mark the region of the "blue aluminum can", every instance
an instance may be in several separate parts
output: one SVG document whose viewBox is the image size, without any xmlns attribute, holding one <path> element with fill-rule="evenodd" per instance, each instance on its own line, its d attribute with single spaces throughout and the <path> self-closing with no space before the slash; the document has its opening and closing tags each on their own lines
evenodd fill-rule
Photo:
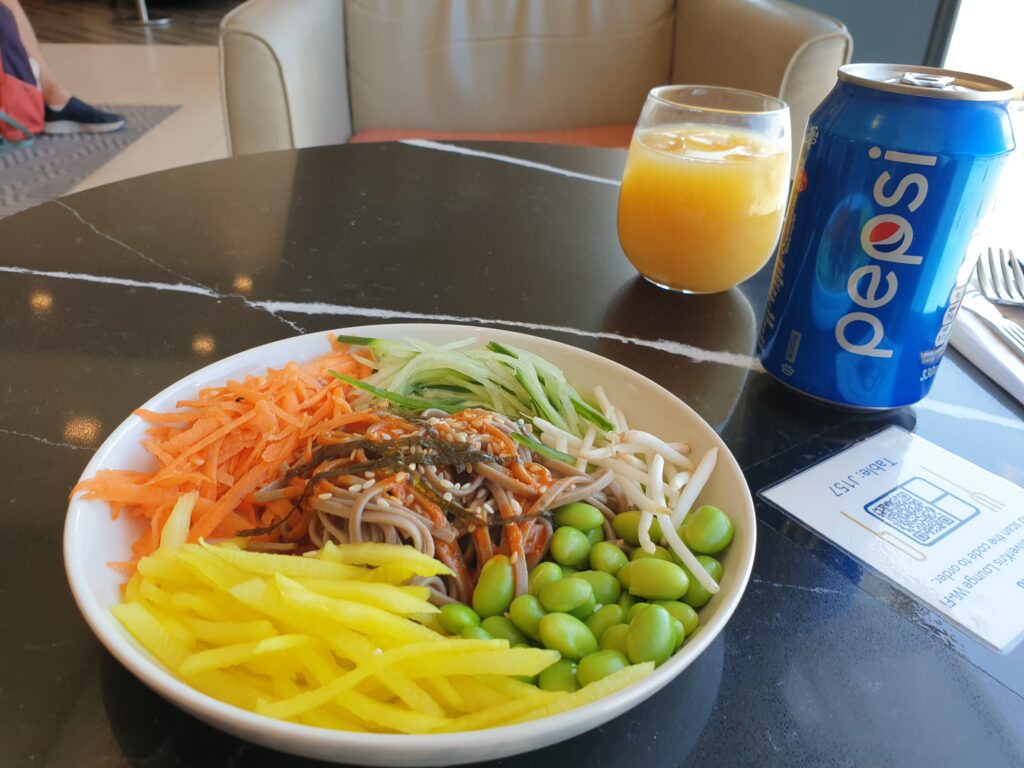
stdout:
<svg viewBox="0 0 1024 768">
<path fill-rule="evenodd" d="M 840 68 L 836 87 L 810 116 L 788 208 L 759 339 L 759 354 L 766 371 L 788 386 L 817 399 L 856 409 L 885 409 L 913 404 L 928 394 L 977 254 L 967 255 L 976 226 L 989 209 L 996 175 L 1014 145 L 1007 105 L 1013 88 L 1002 81 L 934 68 L 854 63 Z"/>
</svg>

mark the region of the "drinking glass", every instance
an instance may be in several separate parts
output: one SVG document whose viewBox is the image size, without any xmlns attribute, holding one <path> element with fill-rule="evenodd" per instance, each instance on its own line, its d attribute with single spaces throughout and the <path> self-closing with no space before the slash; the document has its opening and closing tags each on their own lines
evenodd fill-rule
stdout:
<svg viewBox="0 0 1024 768">
<path fill-rule="evenodd" d="M 712 86 L 677 85 L 654 88 L 649 94 L 633 134 L 621 186 L 618 211 L 618 233 L 623 252 L 644 278 L 661 287 L 687 293 L 716 293 L 732 288 L 757 272 L 771 256 L 777 244 L 785 210 L 790 174 L 790 122 L 788 106 L 781 100 L 753 92 Z"/>
</svg>

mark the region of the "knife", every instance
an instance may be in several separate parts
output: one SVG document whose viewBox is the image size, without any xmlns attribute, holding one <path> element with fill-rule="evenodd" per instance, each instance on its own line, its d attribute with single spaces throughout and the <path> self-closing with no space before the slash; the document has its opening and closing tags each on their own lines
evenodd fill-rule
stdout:
<svg viewBox="0 0 1024 768">
<path fill-rule="evenodd" d="M 972 286 L 968 286 L 961 304 L 961 310 L 967 310 L 983 321 L 1023 361 L 1024 359 L 1024 329 L 1015 322 L 1005 317 L 997 308 Z"/>
</svg>

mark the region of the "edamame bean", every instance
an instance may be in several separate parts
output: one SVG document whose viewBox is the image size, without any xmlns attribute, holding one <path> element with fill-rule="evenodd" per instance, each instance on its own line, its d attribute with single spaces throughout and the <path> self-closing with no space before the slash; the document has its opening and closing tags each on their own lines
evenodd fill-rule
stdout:
<svg viewBox="0 0 1024 768">
<path fill-rule="evenodd" d="M 630 560 L 636 560 L 646 558 L 653 558 L 670 562 L 675 562 L 671 552 L 665 548 L 657 545 L 653 554 L 649 553 L 641 547 L 636 547 L 630 555 Z"/>
<path fill-rule="evenodd" d="M 684 628 L 681 622 L 677 619 L 673 617 L 671 621 L 675 635 L 675 642 L 673 652 L 679 649 L 682 645 L 686 637 Z"/>
<path fill-rule="evenodd" d="M 653 600 L 675 600 L 686 594 L 689 584 L 689 580 L 684 570 L 674 563 L 652 558 L 644 558 L 632 562 L 627 566 L 630 570 L 628 591 L 635 596 Z"/>
<path fill-rule="evenodd" d="M 619 570 L 616 576 L 619 581 L 621 586 L 624 591 L 628 591 L 631 581 L 631 576 L 632 570 L 635 565 L 636 561 L 629 561 L 621 568 Z"/>
<path fill-rule="evenodd" d="M 556 530 L 551 539 L 550 546 L 551 555 L 555 561 L 561 565 L 576 568 L 584 567 L 588 562 L 591 546 L 584 533 L 578 529 L 566 526 Z"/>
<path fill-rule="evenodd" d="M 577 568 L 562 565 L 560 568 L 563 578 L 569 578 L 573 576 L 578 572 Z"/>
<path fill-rule="evenodd" d="M 661 606 L 651 605 L 638 613 L 630 624 L 626 637 L 626 654 L 632 664 L 648 661 L 654 661 L 657 667 L 670 657 L 675 647 L 676 637 L 671 615 Z"/>
<path fill-rule="evenodd" d="M 578 660 L 584 656 L 598 650 L 597 640 L 583 622 L 566 613 L 550 613 L 541 620 L 539 627 L 541 641 L 546 648 L 559 651 L 563 657 L 574 660 Z"/>
<path fill-rule="evenodd" d="M 589 561 L 592 569 L 615 575 L 628 562 L 628 558 L 620 548 L 611 542 L 602 541 L 592 546 Z"/>
<path fill-rule="evenodd" d="M 576 677 L 577 665 L 571 659 L 561 659 L 546 668 L 539 674 L 538 685 L 541 690 L 574 692 L 580 687 Z"/>
<path fill-rule="evenodd" d="M 605 540 L 603 527 L 598 527 L 584 531 L 584 534 L 591 545 L 591 547 L 596 544 Z"/>
<path fill-rule="evenodd" d="M 528 591 L 530 595 L 538 596 L 541 589 L 547 584 L 562 579 L 563 575 L 561 567 L 557 564 L 549 561 L 538 563 L 530 572 L 528 578 Z"/>
<path fill-rule="evenodd" d="M 616 601 L 621 593 L 621 587 L 617 579 L 610 574 L 600 571 L 581 571 L 572 578 L 585 579 L 591 586 L 597 603 L 607 605 Z"/>
<path fill-rule="evenodd" d="M 509 609 L 509 617 L 520 630 L 534 640 L 539 640 L 539 622 L 546 613 L 537 597 L 528 594 L 516 597 L 512 602 Z"/>
<path fill-rule="evenodd" d="M 607 628 L 602 634 L 599 647 L 603 650 L 615 650 L 625 654 L 626 650 L 626 638 L 629 628 L 628 624 L 622 623 Z"/>
<path fill-rule="evenodd" d="M 601 527 L 604 519 L 603 513 L 592 505 L 582 502 L 575 502 L 558 508 L 554 513 L 553 518 L 556 526 L 569 526 L 584 531 L 590 530 Z"/>
<path fill-rule="evenodd" d="M 587 581 L 573 577 L 549 583 L 540 591 L 539 600 L 542 607 L 549 612 L 556 612 L 567 613 L 586 604 L 593 596 L 593 589 Z"/>
<path fill-rule="evenodd" d="M 511 646 L 522 645 L 530 645 L 529 638 L 509 619 L 504 616 L 492 616 L 485 618 L 482 622 L 481 627 L 493 637 L 499 639 L 506 639 Z"/>
<path fill-rule="evenodd" d="M 461 631 L 460 636 L 465 639 L 488 640 L 494 639 L 492 635 L 480 626 L 472 625 L 466 627 Z"/>
<path fill-rule="evenodd" d="M 480 626 L 481 619 L 472 608 L 460 603 L 452 603 L 442 606 L 439 612 L 439 620 L 445 631 L 452 635 L 459 635 L 466 626 Z"/>
<path fill-rule="evenodd" d="M 616 604 L 606 604 L 585 620 L 585 624 L 595 637 L 600 642 L 602 635 L 607 628 L 625 622 L 625 613 L 621 607 Z"/>
<path fill-rule="evenodd" d="M 733 524 L 727 515 L 719 508 L 709 505 L 704 505 L 688 515 L 678 531 L 687 546 L 696 553 L 709 554 L 715 554 L 722 551 L 731 543 L 734 533 Z"/>
<path fill-rule="evenodd" d="M 620 595 L 617 603 L 624 611 L 628 612 L 638 601 L 635 597 L 631 595 L 624 589 Z"/>
<path fill-rule="evenodd" d="M 639 546 L 638 532 L 641 513 L 635 510 L 630 510 L 616 515 L 612 520 L 612 527 L 617 536 L 633 546 Z M 661 542 L 662 536 L 659 522 L 655 519 L 652 523 L 649 532 L 651 540 L 656 544 Z"/>
<path fill-rule="evenodd" d="M 665 608 L 676 619 L 681 623 L 688 638 L 696 629 L 699 623 L 699 618 L 695 609 L 691 606 L 685 603 L 678 601 L 659 601 L 657 604 Z"/>
<path fill-rule="evenodd" d="M 473 607 L 477 614 L 483 618 L 503 614 L 508 610 L 514 595 L 514 585 L 513 568 L 509 558 L 503 555 L 495 555 L 484 564 L 483 568 L 472 598 Z"/>
<path fill-rule="evenodd" d="M 680 566 L 689 578 L 689 586 L 687 592 L 679 598 L 683 602 L 695 608 L 701 608 L 710 600 L 711 595 L 692 574 L 686 566 Z M 712 557 L 705 555 L 698 555 L 697 559 L 704 567 L 716 582 L 720 580 L 722 572 L 721 564 Z"/>
<path fill-rule="evenodd" d="M 593 614 L 597 605 L 597 601 L 592 594 L 591 597 L 582 605 L 568 612 L 572 616 L 582 621 L 586 619 Z"/>
<path fill-rule="evenodd" d="M 584 686 L 601 679 L 628 666 L 629 662 L 624 654 L 616 650 L 600 650 L 583 657 L 579 662 L 577 669 L 577 679 L 580 686 Z"/>
<path fill-rule="evenodd" d="M 630 607 L 626 614 L 626 619 L 627 623 L 631 623 L 632 621 L 639 612 L 653 604 L 654 603 L 639 601 Z"/>
</svg>

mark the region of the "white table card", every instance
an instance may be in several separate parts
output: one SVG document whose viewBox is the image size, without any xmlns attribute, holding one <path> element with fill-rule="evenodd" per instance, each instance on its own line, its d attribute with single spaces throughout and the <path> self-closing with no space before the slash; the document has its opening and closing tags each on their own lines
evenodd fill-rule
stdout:
<svg viewBox="0 0 1024 768">
<path fill-rule="evenodd" d="M 762 496 L 932 607 L 989 646 L 1006 654 L 1024 637 L 1024 489 L 898 427 L 891 427 L 804 471 L 761 492 Z"/>
</svg>

